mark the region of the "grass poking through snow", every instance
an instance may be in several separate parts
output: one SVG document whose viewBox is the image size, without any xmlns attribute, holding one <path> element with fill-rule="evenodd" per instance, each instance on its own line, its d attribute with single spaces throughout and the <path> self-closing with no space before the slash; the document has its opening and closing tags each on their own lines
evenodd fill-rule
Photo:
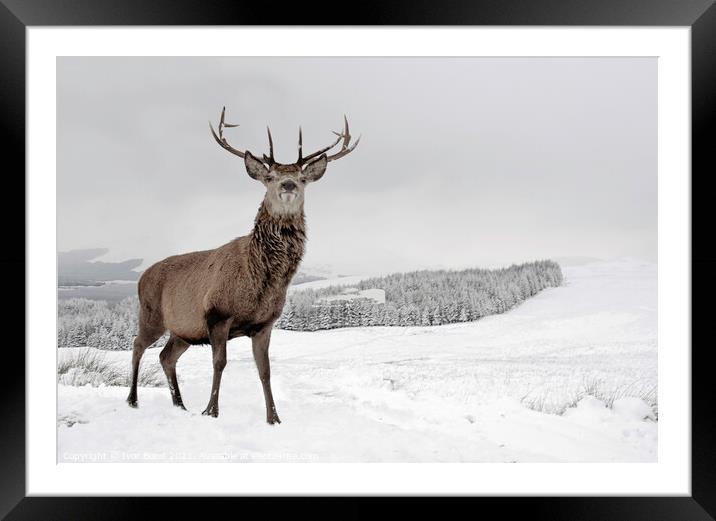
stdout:
<svg viewBox="0 0 716 521">
<path fill-rule="evenodd" d="M 59 349 L 57 371 L 58 383 L 71 386 L 79 386 L 90 385 L 94 387 L 103 386 L 128 386 L 130 381 L 130 371 L 116 362 L 108 361 L 105 353 L 95 349 L 87 348 L 69 352 Z M 165 379 L 162 369 L 158 364 L 144 363 L 140 369 L 140 373 L 138 385 L 144 387 L 162 387 L 166 385 Z"/>
<path fill-rule="evenodd" d="M 521 398 L 521 402 L 527 407 L 538 412 L 561 415 L 568 409 L 575 407 L 580 400 L 587 396 L 593 397 L 603 402 L 607 408 L 611 408 L 617 399 L 633 397 L 639 398 L 652 408 L 655 417 L 658 418 L 658 389 L 656 385 L 642 380 L 636 380 L 628 384 L 608 385 L 598 377 L 585 378 L 580 387 L 571 389 L 564 388 L 536 389 L 530 391 Z"/>
</svg>

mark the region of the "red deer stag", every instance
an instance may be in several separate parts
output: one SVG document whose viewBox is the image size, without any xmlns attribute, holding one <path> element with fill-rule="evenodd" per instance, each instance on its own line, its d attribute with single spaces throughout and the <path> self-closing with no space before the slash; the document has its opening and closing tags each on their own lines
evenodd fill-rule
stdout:
<svg viewBox="0 0 716 521">
<path fill-rule="evenodd" d="M 273 324 L 281 314 L 288 286 L 302 258 L 306 238 L 304 216 L 304 189 L 307 184 L 323 177 L 328 162 L 344 157 L 355 149 L 360 139 L 351 144 L 348 122 L 344 116 L 344 128 L 334 143 L 303 157 L 301 129 L 299 127 L 298 160 L 291 164 L 280 164 L 274 160 L 272 135 L 268 128 L 269 154 L 259 159 L 249 152 L 233 148 L 223 136 L 224 129 L 237 126 L 225 123 L 225 108 L 221 113 L 217 134 L 210 122 L 211 134 L 222 148 L 243 159 L 248 176 L 264 184 L 266 192 L 255 219 L 253 231 L 213 250 L 200 251 L 169 257 L 149 267 L 138 282 L 139 310 L 139 332 L 133 343 L 131 388 L 127 400 L 130 406 L 137 407 L 137 383 L 140 361 L 145 349 L 168 330 L 171 336 L 160 354 L 160 361 L 167 378 L 173 404 L 184 409 L 176 374 L 176 362 L 190 345 L 211 344 L 213 360 L 213 380 L 209 402 L 203 414 L 217 417 L 221 376 L 226 363 L 226 345 L 228 340 L 240 336 L 251 337 L 253 354 L 265 397 L 266 419 L 269 424 L 281 423 L 275 407 L 270 384 L 269 344 Z M 340 143 L 340 147 L 335 153 L 329 154 Z"/>
</svg>

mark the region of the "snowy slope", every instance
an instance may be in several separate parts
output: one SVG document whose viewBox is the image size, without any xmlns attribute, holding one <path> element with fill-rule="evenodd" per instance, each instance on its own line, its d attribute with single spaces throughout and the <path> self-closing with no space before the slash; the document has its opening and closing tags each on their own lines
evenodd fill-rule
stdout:
<svg viewBox="0 0 716 521">
<path fill-rule="evenodd" d="M 358 299 L 368 299 L 380 304 L 385 304 L 385 290 L 378 288 L 372 288 L 363 290 L 359 290 L 356 288 L 350 287 L 347 288 L 340 294 L 322 298 L 320 301 L 325 302 L 346 301 Z"/>
<path fill-rule="evenodd" d="M 357 276 L 343 276 L 312 281 L 299 284 L 289 285 L 288 292 L 299 291 L 306 289 L 319 289 L 334 286 L 348 286 L 356 284 L 361 281 L 371 277 L 368 276 Z"/>
<path fill-rule="evenodd" d="M 478 322 L 432 327 L 346 329 L 314 332 L 274 331 L 271 349 L 273 388 L 282 425 L 270 426 L 264 423 L 263 398 L 247 338 L 231 341 L 222 382 L 219 419 L 200 416 L 208 398 L 211 381 L 210 348 L 193 346 L 178 362 L 180 384 L 188 412 L 173 409 L 167 388 L 139 388 L 140 409 L 130 409 L 124 402 L 126 387 L 59 387 L 58 414 L 59 461 L 81 461 L 92 457 L 100 461 L 193 460 L 249 461 L 657 461 L 657 425 L 651 408 L 631 396 L 655 389 L 657 378 L 656 265 L 622 261 L 585 264 L 564 269 L 565 286 L 548 289 L 506 314 L 488 317 Z M 129 366 L 130 352 L 108 352 L 123 367 Z M 146 352 L 144 364 L 158 364 L 159 348 Z M 559 415 L 530 410 L 525 403 L 540 410 L 555 410 Z M 582 397 L 586 390 L 600 398 Z M 603 404 L 617 397 L 611 409 Z"/>
</svg>

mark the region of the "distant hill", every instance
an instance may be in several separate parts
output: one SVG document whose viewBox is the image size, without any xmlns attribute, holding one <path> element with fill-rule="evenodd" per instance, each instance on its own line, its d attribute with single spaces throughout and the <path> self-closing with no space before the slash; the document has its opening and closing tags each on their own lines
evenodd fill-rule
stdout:
<svg viewBox="0 0 716 521">
<path fill-rule="evenodd" d="M 319 280 L 325 280 L 326 277 L 309 273 L 307 273 L 300 269 L 294 276 L 291 282 L 292 285 L 296 285 Z"/>
<path fill-rule="evenodd" d="M 127 297 L 137 295 L 136 282 L 141 276 L 142 271 L 133 271 L 141 264 L 143 259 L 131 259 L 120 262 L 106 262 L 93 260 L 108 253 L 108 248 L 93 248 L 58 252 L 58 286 L 60 290 L 57 297 L 61 300 L 72 298 L 84 298 L 94 300 L 105 300 L 109 302 L 115 302 Z M 323 275 L 301 270 L 293 277 L 292 284 L 301 284 L 325 279 Z M 109 281 L 134 281 L 134 284 L 126 283 L 116 284 Z"/>
<path fill-rule="evenodd" d="M 561 257 L 555 257 L 554 260 L 562 266 L 580 266 L 593 263 L 600 262 L 604 262 L 604 259 L 594 257 L 582 256 L 563 256 Z"/>
<path fill-rule="evenodd" d="M 105 248 L 95 248 L 91 249 L 72 250 L 64 252 L 58 252 L 58 286 L 97 286 L 107 281 L 118 280 L 126 280 L 137 281 L 141 273 L 133 270 L 141 264 L 143 259 L 131 259 L 120 262 L 105 262 L 92 260 L 106 254 L 109 250 Z"/>
</svg>

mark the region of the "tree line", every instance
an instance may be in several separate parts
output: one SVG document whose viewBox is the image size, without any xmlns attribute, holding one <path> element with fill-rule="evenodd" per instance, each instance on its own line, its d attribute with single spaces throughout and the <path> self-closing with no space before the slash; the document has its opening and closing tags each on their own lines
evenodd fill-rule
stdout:
<svg viewBox="0 0 716 521">
<path fill-rule="evenodd" d="M 327 298 L 343 294 L 346 288 L 341 286 L 296 291 L 289 294 L 283 312 L 275 326 L 280 329 L 307 331 L 348 327 L 379 326 L 429 326 L 474 321 L 486 316 L 505 312 L 546 288 L 560 286 L 563 280 L 560 266 L 555 261 L 545 260 L 510 266 L 504 269 L 426 270 L 365 279 L 353 287 L 359 290 L 378 288 L 385 290 L 385 304 L 366 298 L 327 300 Z"/>
<path fill-rule="evenodd" d="M 138 329 L 138 297 L 128 297 L 116 302 L 110 302 L 102 300 L 93 300 L 82 298 L 74 298 L 58 301 L 58 347 L 91 347 L 109 350 L 126 350 L 132 348 L 133 341 Z M 166 341 L 166 336 L 158 340 L 155 344 L 160 344 Z"/>
</svg>

